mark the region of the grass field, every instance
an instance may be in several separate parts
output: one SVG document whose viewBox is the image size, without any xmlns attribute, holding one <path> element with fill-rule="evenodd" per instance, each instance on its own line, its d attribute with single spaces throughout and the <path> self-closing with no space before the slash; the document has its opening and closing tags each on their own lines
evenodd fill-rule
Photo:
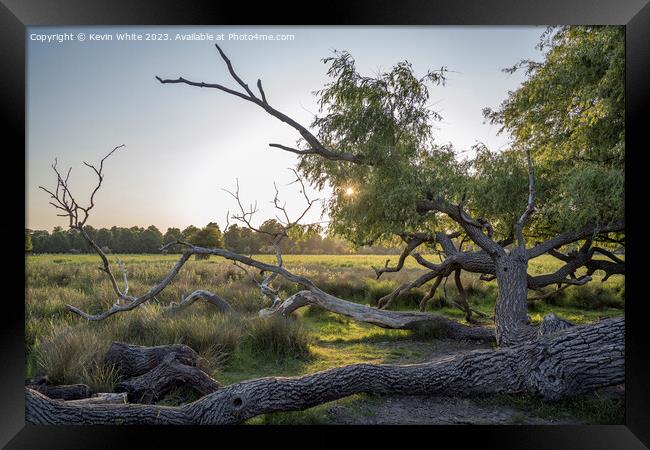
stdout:
<svg viewBox="0 0 650 450">
<path fill-rule="evenodd" d="M 174 281 L 153 301 L 133 311 L 115 315 L 102 322 L 88 322 L 65 311 L 65 304 L 71 304 L 90 312 L 98 312 L 109 308 L 114 301 L 114 295 L 105 274 L 97 269 L 99 262 L 95 255 L 35 255 L 26 258 L 26 377 L 46 374 L 56 383 L 87 383 L 94 391 L 111 391 L 117 379 L 115 370 L 102 364 L 104 353 L 113 340 L 143 345 L 186 343 L 201 355 L 202 368 L 221 383 L 228 384 L 257 377 L 298 375 L 356 362 L 389 363 L 413 363 L 425 361 L 436 341 L 406 331 L 381 329 L 313 308 L 303 308 L 291 318 L 259 319 L 256 313 L 269 302 L 239 268 L 219 258 L 188 262 Z M 310 277 L 322 289 L 347 300 L 371 304 L 401 283 L 423 272 L 410 258 L 404 270 L 375 279 L 371 266 L 382 266 L 389 257 L 395 263 L 397 256 L 340 255 L 284 255 L 285 266 L 296 273 Z M 577 324 L 624 314 L 624 277 L 614 276 L 604 283 L 596 280 L 584 286 L 571 287 L 544 302 L 536 302 L 530 309 L 531 320 L 535 322 L 551 311 Z M 131 295 L 142 294 L 163 277 L 177 259 L 178 255 L 119 255 L 127 267 Z M 199 288 L 218 293 L 231 303 L 235 313 L 228 317 L 221 316 L 204 303 L 172 315 L 163 313 L 162 307 Z M 496 282 L 484 283 L 471 274 L 462 274 L 472 307 L 492 315 L 496 293 Z M 250 423 L 320 423 L 325 421 L 325 404 L 303 412 L 266 415 L 253 419 Z M 462 321 L 463 313 L 441 302 L 444 290 L 439 288 L 430 310 Z M 544 256 L 530 262 L 531 274 L 550 272 L 559 266 L 553 257 Z M 393 309 L 417 309 L 417 303 L 426 290 L 426 286 L 400 299 Z M 193 394 L 180 389 L 162 400 L 162 404 L 176 404 L 193 399 Z M 337 401 L 344 405 L 364 405 L 371 400 L 364 394 Z M 281 297 L 297 292 L 297 286 L 281 282 Z M 452 280 L 446 290 L 450 299 L 456 295 Z M 259 259 L 273 263 L 273 256 L 263 255 Z"/>
</svg>

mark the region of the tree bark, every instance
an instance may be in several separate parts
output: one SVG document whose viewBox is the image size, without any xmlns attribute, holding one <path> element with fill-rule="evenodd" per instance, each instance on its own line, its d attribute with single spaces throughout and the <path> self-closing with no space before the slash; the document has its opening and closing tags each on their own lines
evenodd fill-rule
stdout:
<svg viewBox="0 0 650 450">
<path fill-rule="evenodd" d="M 176 386 L 186 385 L 204 395 L 214 392 L 220 387 L 219 383 L 197 367 L 198 356 L 194 350 L 187 346 L 181 344 L 147 347 L 113 342 L 109 348 L 105 357 L 105 363 L 116 366 L 123 380 L 117 384 L 116 391 L 128 393 L 128 401 L 136 403 L 151 403 L 161 398 Z"/>
<path fill-rule="evenodd" d="M 223 314 L 229 314 L 232 310 L 231 306 L 225 299 L 206 290 L 196 290 L 183 299 L 180 303 L 171 305 L 167 310 L 168 313 L 173 313 L 186 308 L 194 303 L 198 299 L 202 298 L 216 307 L 219 312 Z"/>
<path fill-rule="evenodd" d="M 511 345 L 529 339 L 534 332 L 532 327 L 527 325 L 527 303 L 528 287 L 527 276 L 528 261 L 526 255 L 517 248 L 506 256 L 499 256 L 495 258 L 495 265 L 498 288 L 498 294 L 495 306 L 496 337 L 498 345 L 503 346 Z"/>
<path fill-rule="evenodd" d="M 67 404 L 80 405 L 110 404 L 125 404 L 128 402 L 127 393 L 97 393 L 88 398 L 68 401 Z"/>
<path fill-rule="evenodd" d="M 104 358 L 105 364 L 115 366 L 123 378 L 130 378 L 138 376 L 150 371 L 162 363 L 167 355 L 174 354 L 177 361 L 184 365 L 196 367 L 198 360 L 198 354 L 188 346 L 180 344 L 147 347 L 127 344 L 119 342 L 113 342 L 109 348 Z"/>
<path fill-rule="evenodd" d="M 260 311 L 261 316 L 276 314 L 288 315 L 299 308 L 309 305 L 313 305 L 358 321 L 375 325 L 383 328 L 425 331 L 429 331 L 441 337 L 456 339 L 478 340 L 492 342 L 495 338 L 493 330 L 488 328 L 468 326 L 442 316 L 420 312 L 399 312 L 375 308 L 337 298 L 317 288 L 301 291 L 287 299 L 274 309 L 268 308 Z"/>
<path fill-rule="evenodd" d="M 178 407 L 165 407 L 149 405 L 72 405 L 48 398 L 26 387 L 26 422 L 33 424 L 192 424 L 215 425 L 240 423 L 257 415 L 279 411 L 299 410 L 358 393 L 427 395 L 436 394 L 467 396 L 508 393 L 531 393 L 549 401 L 590 392 L 595 389 L 624 382 L 624 317 L 602 320 L 598 324 L 578 326 L 541 335 L 535 340 L 496 350 L 479 350 L 462 353 L 423 364 L 402 366 L 390 365 L 354 364 L 300 377 L 284 378 L 263 378 L 227 386 L 190 404 Z"/>
<path fill-rule="evenodd" d="M 115 391 L 122 392 L 127 392 L 129 401 L 137 403 L 152 403 L 161 398 L 175 387 L 187 386 L 197 391 L 202 395 L 206 395 L 216 391 L 221 385 L 199 368 L 181 363 L 177 358 L 177 353 L 168 353 L 159 365 L 144 374 L 119 382 Z"/>
</svg>

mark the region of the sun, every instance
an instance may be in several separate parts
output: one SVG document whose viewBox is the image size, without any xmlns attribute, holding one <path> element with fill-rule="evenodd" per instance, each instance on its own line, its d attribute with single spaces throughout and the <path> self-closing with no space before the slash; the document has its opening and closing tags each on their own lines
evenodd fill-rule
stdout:
<svg viewBox="0 0 650 450">
<path fill-rule="evenodd" d="M 344 191 L 345 195 L 349 197 L 353 196 L 355 193 L 355 191 L 353 187 L 346 187 Z"/>
</svg>

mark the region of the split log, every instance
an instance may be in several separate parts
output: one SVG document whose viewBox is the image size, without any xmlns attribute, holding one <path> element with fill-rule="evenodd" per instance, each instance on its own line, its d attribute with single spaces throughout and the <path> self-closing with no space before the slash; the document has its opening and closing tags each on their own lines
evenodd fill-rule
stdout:
<svg viewBox="0 0 650 450">
<path fill-rule="evenodd" d="M 189 404 L 178 407 L 165 407 L 150 405 L 72 405 L 50 399 L 26 387 L 26 422 L 33 424 L 202 424 L 207 425 L 236 424 L 261 414 L 279 411 L 300 410 L 358 393 L 429 395 L 439 394 L 465 396 L 511 393 L 530 393 L 550 401 L 594 391 L 599 388 L 624 383 L 624 341 L 625 325 L 623 317 L 604 320 L 596 324 L 577 326 L 541 336 L 532 341 L 495 350 L 478 350 L 462 353 L 423 364 L 409 365 L 387 365 L 357 364 L 332 369 L 301 377 L 281 378 L 268 377 L 230 385 Z"/>
<path fill-rule="evenodd" d="M 114 365 L 123 378 L 137 377 L 148 372 L 161 364 L 167 355 L 174 354 L 177 361 L 182 364 L 195 367 L 198 361 L 198 354 L 188 346 L 180 344 L 168 345 L 149 347 L 133 345 L 117 342 L 113 342 L 106 353 L 104 360 L 106 365 Z"/>
<path fill-rule="evenodd" d="M 187 386 L 205 395 L 215 392 L 220 387 L 219 383 L 197 367 L 184 364 L 178 360 L 176 353 L 168 353 L 158 366 L 143 374 L 118 383 L 115 391 L 128 393 L 129 402 L 145 403 L 150 404 L 161 398 L 175 387 Z"/>
<path fill-rule="evenodd" d="M 26 387 L 35 390 L 52 399 L 71 400 L 85 399 L 91 396 L 90 388 L 86 384 L 63 385 L 49 385 L 41 383 L 43 384 L 29 385 Z"/>
<path fill-rule="evenodd" d="M 289 315 L 294 311 L 304 306 L 313 305 L 335 313 L 349 317 L 355 320 L 390 329 L 419 330 L 426 330 L 442 337 L 457 339 L 475 340 L 492 342 L 495 338 L 494 331 L 488 328 L 464 325 L 441 315 L 437 315 L 421 312 L 399 312 L 380 309 L 340 299 L 315 288 L 304 290 L 288 298 L 275 309 L 270 308 L 261 310 L 259 315 L 264 316 L 276 314 Z"/>
<path fill-rule="evenodd" d="M 95 394 L 88 398 L 68 401 L 67 404 L 78 405 L 85 405 L 108 404 L 124 404 L 128 403 L 127 393 L 123 392 L 121 393 L 99 393 Z"/>
</svg>

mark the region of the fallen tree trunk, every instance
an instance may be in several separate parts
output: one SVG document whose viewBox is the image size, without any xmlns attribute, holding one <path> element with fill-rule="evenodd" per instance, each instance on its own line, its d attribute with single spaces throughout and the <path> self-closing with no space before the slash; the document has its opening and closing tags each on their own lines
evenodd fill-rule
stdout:
<svg viewBox="0 0 650 450">
<path fill-rule="evenodd" d="M 384 328 L 425 331 L 430 332 L 440 337 L 445 337 L 456 339 L 478 340 L 491 342 L 495 340 L 494 331 L 488 328 L 469 326 L 464 325 L 440 315 L 436 315 L 422 312 L 399 312 L 380 309 L 340 299 L 316 288 L 304 290 L 288 298 L 276 308 L 261 309 L 260 316 L 266 316 L 276 314 L 288 315 L 299 308 L 309 305 L 316 306 L 332 312 L 346 316 L 358 321 L 367 323 Z"/>
<path fill-rule="evenodd" d="M 181 363 L 176 357 L 176 353 L 168 353 L 161 363 L 149 371 L 143 374 L 118 383 L 116 391 L 128 393 L 129 402 L 146 403 L 152 403 L 161 398 L 175 387 L 187 386 L 205 395 L 215 392 L 221 385 L 199 368 Z"/>
<path fill-rule="evenodd" d="M 508 393 L 531 393 L 551 402 L 565 397 L 587 393 L 599 388 L 624 382 L 624 318 L 620 317 L 593 324 L 573 327 L 540 336 L 533 341 L 494 350 L 476 350 L 418 365 L 388 365 L 356 364 L 328 370 L 301 377 L 283 378 L 262 378 L 227 386 L 190 404 L 178 407 L 166 407 L 150 405 L 98 405 L 90 406 L 72 405 L 48 398 L 26 387 L 26 422 L 33 424 L 192 424 L 214 425 L 239 423 L 257 415 L 279 411 L 299 410 L 358 393 L 427 395 L 436 394 L 467 396 Z"/>
<path fill-rule="evenodd" d="M 85 399 L 91 396 L 90 388 L 86 384 L 63 385 L 49 385 L 41 383 L 36 385 L 27 385 L 27 388 L 35 390 L 52 399 L 71 400 Z"/>
</svg>

